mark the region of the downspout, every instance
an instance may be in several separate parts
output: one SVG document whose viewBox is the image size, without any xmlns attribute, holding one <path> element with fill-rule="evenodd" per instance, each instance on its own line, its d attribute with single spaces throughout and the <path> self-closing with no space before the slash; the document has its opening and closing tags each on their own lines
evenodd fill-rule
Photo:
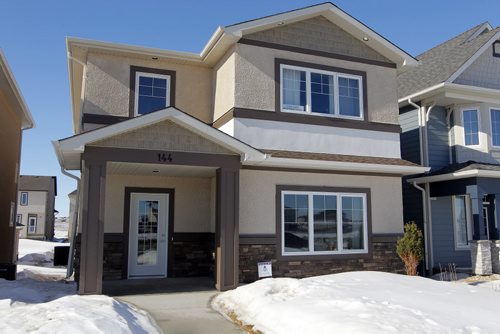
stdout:
<svg viewBox="0 0 500 334">
<path fill-rule="evenodd" d="M 448 135 L 448 139 L 449 145 L 448 144 L 449 154 L 449 164 L 452 164 L 453 162 L 452 151 L 452 144 L 451 139 L 452 141 L 451 132 L 451 115 L 455 108 L 451 107 L 447 109 L 446 122 Z"/>
<path fill-rule="evenodd" d="M 429 272 L 429 259 L 431 250 L 429 248 L 428 235 L 427 230 L 428 220 L 427 211 L 428 213 L 427 206 L 428 202 L 427 201 L 427 194 L 426 190 L 418 185 L 415 180 L 412 184 L 415 188 L 421 191 L 422 195 L 422 202 L 424 214 L 423 218 L 424 218 L 423 224 L 424 228 L 424 238 L 425 260 L 425 268 L 426 272 Z"/>
<path fill-rule="evenodd" d="M 61 166 L 61 173 L 64 175 L 76 180 L 77 184 L 77 188 L 76 199 L 73 218 L 71 222 L 72 230 L 72 234 L 70 237 L 70 246 L 66 278 L 70 278 L 73 273 L 74 252 L 77 233 L 78 223 L 79 208 L 80 196 L 80 178 L 68 172 Z"/>
</svg>

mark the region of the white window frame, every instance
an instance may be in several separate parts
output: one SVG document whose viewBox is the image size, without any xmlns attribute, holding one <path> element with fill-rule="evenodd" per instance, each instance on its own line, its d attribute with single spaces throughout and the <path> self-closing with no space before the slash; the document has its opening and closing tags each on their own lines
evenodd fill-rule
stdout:
<svg viewBox="0 0 500 334">
<path fill-rule="evenodd" d="M 492 119 L 493 121 L 492 114 L 492 110 L 499 111 L 500 113 L 500 107 L 489 107 L 489 113 L 488 118 L 489 116 L 490 135 L 490 143 L 492 148 L 497 150 L 500 149 L 500 145 L 494 145 L 493 136 L 493 124 Z"/>
<path fill-rule="evenodd" d="M 20 205 L 23 206 L 27 206 L 29 202 L 29 196 L 28 192 L 24 191 L 23 190 L 20 194 Z M 25 194 L 25 196 L 26 200 L 24 202 L 23 198 Z"/>
<path fill-rule="evenodd" d="M 284 64 L 280 64 L 280 110 L 283 112 L 327 117 L 351 119 L 356 120 L 364 120 L 364 107 L 363 103 L 364 99 L 363 81 L 363 77 L 359 75 L 349 74 L 340 72 L 336 72 L 305 67 Z M 306 106 L 304 111 L 289 109 L 284 108 L 283 99 L 284 96 L 283 91 L 284 87 L 283 74 L 283 69 L 302 71 L 306 72 Z M 329 114 L 314 112 L 312 110 L 311 76 L 311 72 L 333 76 L 334 106 L 334 114 Z M 339 89 L 338 79 L 341 78 L 355 79 L 359 81 L 359 99 L 360 115 L 359 117 L 340 114 Z"/>
<path fill-rule="evenodd" d="M 457 228 L 456 224 L 457 220 L 456 213 L 456 206 L 455 201 L 457 197 L 461 197 L 465 198 L 466 221 L 467 227 L 467 237 L 468 241 L 472 240 L 472 218 L 470 204 L 470 199 L 469 195 L 456 195 L 452 197 L 452 210 L 453 228 L 454 234 L 453 234 L 455 250 L 470 250 L 470 244 L 464 245 L 458 245 L 457 242 L 458 238 L 457 237 Z"/>
<path fill-rule="evenodd" d="M 135 89 L 134 112 L 134 117 L 141 116 L 143 115 L 138 113 L 139 99 L 139 80 L 141 76 L 145 77 L 165 79 L 167 80 L 166 89 L 166 95 L 165 108 L 166 108 L 171 105 L 170 104 L 171 76 L 170 75 L 155 73 L 141 72 L 137 71 L 135 74 Z"/>
<path fill-rule="evenodd" d="M 28 217 L 27 230 L 29 234 L 36 234 L 38 219 L 36 215 L 28 215 Z M 32 218 L 35 222 L 34 227 L 34 229 L 32 229 L 33 225 L 32 227 L 30 223 Z"/>
<path fill-rule="evenodd" d="M 331 192 L 305 191 L 293 191 L 283 190 L 281 194 L 281 256 L 327 255 L 358 254 L 368 254 L 368 244 L 367 193 Z M 308 195 L 308 241 L 309 251 L 286 252 L 285 247 L 285 195 Z M 338 250 L 334 251 L 314 251 L 314 221 L 313 217 L 314 213 L 313 195 L 320 195 L 337 196 L 337 238 Z M 342 212 L 342 197 L 358 197 L 363 199 L 363 233 L 364 231 L 363 240 L 364 249 L 346 250 L 343 249 Z"/>
<path fill-rule="evenodd" d="M 463 143 L 465 147 L 472 148 L 477 148 L 481 146 L 481 134 L 480 136 L 481 130 L 481 123 L 480 108 L 476 107 L 470 107 L 468 108 L 463 108 L 462 107 L 460 116 L 461 114 L 462 131 Z M 467 145 L 465 141 L 465 131 L 464 112 L 467 111 L 472 111 L 472 110 L 476 111 L 477 116 L 478 128 L 478 144 L 476 145 Z"/>
</svg>

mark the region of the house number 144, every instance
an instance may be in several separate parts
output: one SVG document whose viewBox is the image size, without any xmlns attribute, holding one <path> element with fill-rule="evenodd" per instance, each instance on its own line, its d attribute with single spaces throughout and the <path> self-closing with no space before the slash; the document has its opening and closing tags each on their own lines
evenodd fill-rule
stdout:
<svg viewBox="0 0 500 334">
<path fill-rule="evenodd" d="M 172 162 L 172 157 L 171 153 L 158 153 L 158 161 L 161 162 Z"/>
</svg>

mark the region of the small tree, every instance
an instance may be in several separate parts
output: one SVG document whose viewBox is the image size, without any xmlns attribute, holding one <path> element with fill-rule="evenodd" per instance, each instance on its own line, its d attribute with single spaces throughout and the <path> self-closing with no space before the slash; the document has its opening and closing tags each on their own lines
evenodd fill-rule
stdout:
<svg viewBox="0 0 500 334">
<path fill-rule="evenodd" d="M 408 276 L 413 276 L 417 275 L 417 268 L 419 263 L 423 258 L 423 240 L 422 233 L 415 222 L 411 222 L 404 225 L 404 236 L 397 241 L 397 253 L 404 263 L 406 271 Z"/>
</svg>

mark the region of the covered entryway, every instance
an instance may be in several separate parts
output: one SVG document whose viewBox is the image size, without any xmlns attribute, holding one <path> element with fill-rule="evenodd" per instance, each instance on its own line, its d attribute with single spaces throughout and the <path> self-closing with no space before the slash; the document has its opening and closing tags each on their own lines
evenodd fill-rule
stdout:
<svg viewBox="0 0 500 334">
<path fill-rule="evenodd" d="M 81 238 L 79 288 L 81 294 L 102 293 L 102 279 L 164 278 L 168 279 L 185 275 L 189 268 L 183 264 L 196 262 L 193 258 L 185 255 L 190 252 L 200 254 L 199 246 L 212 243 L 211 249 L 200 251 L 208 254 L 213 264 L 207 266 L 200 262 L 200 266 L 212 272 L 217 290 L 228 290 L 238 285 L 238 258 L 239 172 L 242 159 L 253 160 L 264 160 L 265 154 L 173 108 L 169 108 L 59 141 L 55 144 L 61 164 L 69 169 L 82 167 L 81 202 Z"/>
</svg>

